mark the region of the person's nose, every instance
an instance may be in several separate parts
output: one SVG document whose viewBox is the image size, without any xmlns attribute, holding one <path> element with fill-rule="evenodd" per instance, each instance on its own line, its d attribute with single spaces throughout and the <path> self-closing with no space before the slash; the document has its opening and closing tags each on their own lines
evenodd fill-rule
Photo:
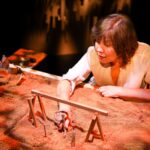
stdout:
<svg viewBox="0 0 150 150">
<path fill-rule="evenodd" d="M 96 44 L 96 51 L 100 53 L 103 53 L 104 51 L 103 47 L 99 44 L 97 42 Z"/>
<path fill-rule="evenodd" d="M 103 53 L 104 51 L 102 47 L 100 45 L 97 50 L 99 53 Z"/>
</svg>

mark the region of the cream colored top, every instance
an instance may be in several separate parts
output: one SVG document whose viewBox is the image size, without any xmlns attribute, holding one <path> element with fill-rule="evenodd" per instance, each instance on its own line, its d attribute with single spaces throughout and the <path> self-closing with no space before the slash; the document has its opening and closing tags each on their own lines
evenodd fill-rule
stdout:
<svg viewBox="0 0 150 150">
<path fill-rule="evenodd" d="M 99 62 L 98 57 L 93 46 L 90 46 L 87 51 L 77 63 L 70 69 L 69 69 L 67 73 L 63 75 L 63 79 L 67 79 L 71 81 L 72 85 L 72 90 L 73 90 L 75 86 L 85 80 L 89 75 L 92 71 L 94 77 L 96 81 L 96 84 L 100 86 L 105 85 L 113 85 L 112 79 L 111 76 L 111 66 L 102 66 Z M 150 46 L 147 44 L 140 42 L 137 50 L 130 63 L 124 68 L 120 68 L 120 71 L 117 83 L 117 85 L 126 87 L 135 88 L 144 88 L 146 84 L 150 84 Z"/>
</svg>

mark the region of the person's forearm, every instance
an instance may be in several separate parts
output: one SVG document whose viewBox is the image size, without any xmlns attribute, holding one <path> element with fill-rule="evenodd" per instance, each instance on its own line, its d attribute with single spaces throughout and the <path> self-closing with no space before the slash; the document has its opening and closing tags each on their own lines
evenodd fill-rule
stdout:
<svg viewBox="0 0 150 150">
<path fill-rule="evenodd" d="M 70 99 L 71 85 L 70 81 L 68 80 L 62 80 L 60 81 L 59 82 L 57 88 L 57 96 L 61 98 L 61 99 L 68 100 Z M 68 112 L 69 110 L 70 112 L 70 108 L 69 105 L 63 104 L 64 103 L 59 103 L 59 110 L 63 110 Z"/>
<path fill-rule="evenodd" d="M 71 85 L 69 80 L 64 79 L 64 80 L 59 81 L 57 88 L 57 96 L 63 99 L 69 99 L 71 90 Z"/>
<path fill-rule="evenodd" d="M 128 88 L 122 88 L 122 90 L 120 92 L 119 97 L 124 98 L 126 100 L 143 100 L 150 101 L 150 89 L 142 89 Z"/>
</svg>

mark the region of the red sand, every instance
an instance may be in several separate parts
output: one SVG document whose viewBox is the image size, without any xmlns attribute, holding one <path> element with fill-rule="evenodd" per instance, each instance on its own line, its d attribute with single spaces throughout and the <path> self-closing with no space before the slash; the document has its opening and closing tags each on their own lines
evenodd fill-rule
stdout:
<svg viewBox="0 0 150 150">
<path fill-rule="evenodd" d="M 113 150 L 139 150 L 150 149 L 150 103 L 138 102 L 124 101 L 120 99 L 105 98 L 101 96 L 93 90 L 84 88 L 81 86 L 76 89 L 72 97 L 71 96 L 72 101 L 78 102 L 83 104 L 101 109 L 108 110 L 108 116 L 100 115 L 100 119 L 104 136 L 104 141 L 100 139 L 94 139 L 93 142 L 84 142 L 93 116 L 93 113 L 83 110 L 78 108 L 72 107 L 73 116 L 75 124 L 83 128 L 85 132 L 75 129 L 75 146 L 71 147 L 71 143 L 73 136 L 73 130 L 68 131 L 65 138 L 63 133 L 58 132 L 57 128 L 52 121 L 44 122 L 41 116 L 41 112 L 37 99 L 35 105 L 36 118 L 38 126 L 37 128 L 28 120 L 29 110 L 28 99 L 32 97 L 31 90 L 34 89 L 41 91 L 47 94 L 55 96 L 56 92 L 56 86 L 59 81 L 50 78 L 39 76 L 27 73 L 24 73 L 24 81 L 20 85 L 16 85 L 20 77 L 20 74 L 9 74 L 9 78 L 1 77 L 0 80 L 1 85 L 0 88 L 1 93 L 0 100 L 0 150 L 17 149 L 54 150 Z M 54 119 L 54 114 L 57 110 L 57 102 L 41 97 L 44 104 L 46 113 L 48 118 Z M 44 127 L 44 123 L 46 128 L 46 138 L 45 136 Z M 96 125 L 94 130 L 98 131 Z"/>
</svg>

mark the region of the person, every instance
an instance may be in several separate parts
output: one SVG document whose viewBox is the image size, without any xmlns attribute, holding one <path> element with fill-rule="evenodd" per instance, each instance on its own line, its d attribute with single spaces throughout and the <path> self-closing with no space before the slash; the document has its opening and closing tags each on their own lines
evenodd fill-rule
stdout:
<svg viewBox="0 0 150 150">
<path fill-rule="evenodd" d="M 62 80 L 58 83 L 57 90 L 57 96 L 65 100 L 69 100 L 76 86 L 86 80 L 91 72 L 93 76 L 97 87 L 96 91 L 97 90 L 103 97 L 121 98 L 125 100 L 143 100 L 150 101 L 150 89 L 148 89 L 148 85 L 150 85 L 150 46 L 143 42 L 139 42 L 137 39 L 136 32 L 134 28 L 133 24 L 130 18 L 123 14 L 115 13 L 117 14 L 111 14 L 106 17 L 99 20 L 93 27 L 91 33 L 91 37 L 93 42 L 93 46 L 90 46 L 87 51 L 82 57 L 67 73 L 62 76 Z M 62 112 L 66 112 L 71 119 L 70 111 L 71 113 L 70 106 L 60 103 L 59 106 L 59 110 L 62 116 Z M 66 118 L 65 126 L 68 127 L 69 122 Z"/>
</svg>

